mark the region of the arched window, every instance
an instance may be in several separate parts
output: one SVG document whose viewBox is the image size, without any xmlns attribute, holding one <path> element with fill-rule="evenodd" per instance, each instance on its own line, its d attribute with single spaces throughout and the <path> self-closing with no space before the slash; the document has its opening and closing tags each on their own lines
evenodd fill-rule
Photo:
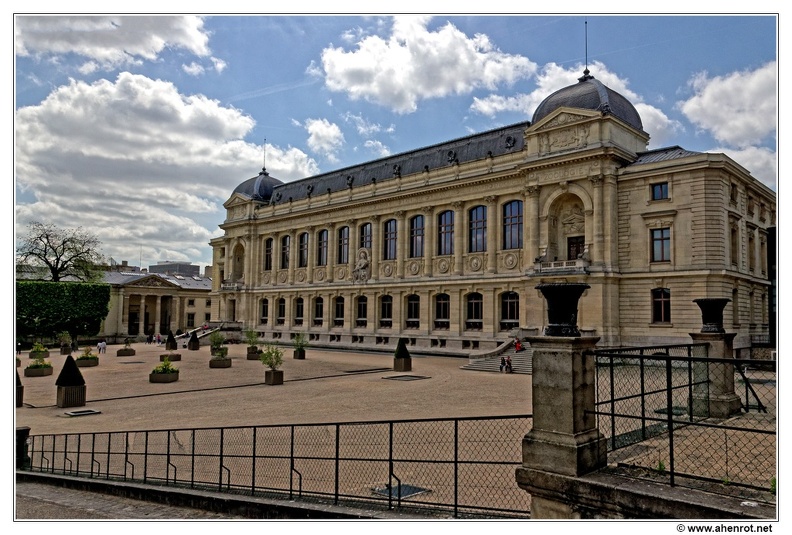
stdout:
<svg viewBox="0 0 792 535">
<path fill-rule="evenodd" d="M 264 255 L 264 271 L 271 271 L 273 267 L 272 261 L 273 261 L 273 238 L 269 238 L 265 240 Z"/>
<path fill-rule="evenodd" d="M 313 326 L 322 326 L 323 324 L 324 310 L 322 297 L 317 297 L 314 301 Z"/>
<path fill-rule="evenodd" d="M 295 300 L 294 325 L 299 326 L 303 325 L 304 313 L 304 300 L 301 296 Z"/>
<path fill-rule="evenodd" d="M 523 202 L 515 200 L 507 203 L 503 205 L 503 249 L 520 249 L 523 245 Z"/>
<path fill-rule="evenodd" d="M 410 219 L 410 249 L 409 254 L 410 258 L 416 258 L 423 257 L 424 237 L 424 218 L 421 214 Z"/>
<path fill-rule="evenodd" d="M 269 312 L 269 302 L 266 298 L 261 300 L 260 317 L 260 323 L 265 325 L 268 324 Z"/>
<path fill-rule="evenodd" d="M 383 232 L 383 260 L 392 260 L 396 259 L 397 243 L 397 222 L 394 218 L 384 223 Z"/>
<path fill-rule="evenodd" d="M 337 234 L 338 239 L 337 262 L 339 264 L 347 264 L 349 261 L 349 226 L 345 226 L 338 229 Z"/>
<path fill-rule="evenodd" d="M 276 325 L 285 325 L 286 309 L 286 302 L 285 298 L 279 298 L 277 302 L 277 310 Z"/>
<path fill-rule="evenodd" d="M 420 298 L 417 294 L 412 294 L 407 297 L 407 310 L 405 328 L 410 329 L 418 329 L 420 324 Z"/>
<path fill-rule="evenodd" d="M 333 327 L 343 327 L 344 323 L 344 309 L 345 303 L 344 298 L 339 296 L 334 299 L 334 312 Z"/>
<path fill-rule="evenodd" d="M 361 296 L 356 299 L 356 312 L 355 327 L 367 327 L 367 297 Z"/>
<path fill-rule="evenodd" d="M 307 267 L 308 263 L 308 233 L 301 233 L 299 236 L 299 252 L 298 267 L 303 268 Z"/>
<path fill-rule="evenodd" d="M 325 229 L 318 231 L 317 238 L 317 266 L 326 266 L 328 259 L 328 231 Z"/>
<path fill-rule="evenodd" d="M 438 234 L 437 255 L 452 255 L 454 251 L 453 249 L 454 233 L 454 211 L 444 211 L 438 215 Z"/>
<path fill-rule="evenodd" d="M 482 252 L 486 251 L 487 210 L 485 206 L 481 205 L 469 210 L 469 241 L 468 252 Z"/>
<path fill-rule="evenodd" d="M 364 223 L 359 228 L 359 248 L 371 248 L 372 244 L 372 227 L 371 223 Z"/>
<path fill-rule="evenodd" d="M 510 330 L 519 327 L 519 294 L 512 291 L 501 293 L 501 309 L 500 330 Z"/>
<path fill-rule="evenodd" d="M 435 297 L 435 304 L 434 327 L 435 329 L 444 330 L 448 330 L 450 326 L 450 297 L 446 294 L 437 294 Z"/>
<path fill-rule="evenodd" d="M 481 293 L 473 292 L 475 293 L 468 294 L 466 300 L 466 313 L 465 330 L 481 331 L 483 327 L 483 297 Z"/>
</svg>

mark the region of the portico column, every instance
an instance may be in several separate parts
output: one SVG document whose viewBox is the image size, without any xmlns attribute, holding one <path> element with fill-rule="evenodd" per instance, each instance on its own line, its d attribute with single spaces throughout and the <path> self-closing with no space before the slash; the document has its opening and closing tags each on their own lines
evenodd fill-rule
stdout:
<svg viewBox="0 0 792 535">
<path fill-rule="evenodd" d="M 464 241 L 465 230 L 464 219 L 464 203 L 460 202 L 453 203 L 454 213 L 454 264 L 453 271 L 455 275 L 461 275 L 463 271 L 463 263 Z"/>
<path fill-rule="evenodd" d="M 347 220 L 347 224 L 349 229 L 348 254 L 348 272 L 351 276 L 357 262 L 358 240 L 358 228 L 355 220 Z"/>
<path fill-rule="evenodd" d="M 279 272 L 282 268 L 281 264 L 282 256 L 281 233 L 277 233 L 272 236 L 273 242 L 272 260 L 273 270 L 271 280 L 271 284 L 274 286 L 278 284 L 278 276 Z"/>
<path fill-rule="evenodd" d="M 404 278 L 405 243 L 409 240 L 409 238 L 405 223 L 406 218 L 405 211 L 397 211 L 395 215 L 397 219 L 397 243 L 396 274 L 396 278 L 400 279 Z"/>
<path fill-rule="evenodd" d="M 486 235 L 487 259 L 487 273 L 497 273 L 497 247 L 499 242 L 498 237 L 501 227 L 496 196 L 489 196 L 485 198 L 487 205 Z"/>
<path fill-rule="evenodd" d="M 160 333 L 161 329 L 161 304 L 162 296 L 157 294 L 156 299 L 155 311 L 154 328 L 154 334 Z"/>
<path fill-rule="evenodd" d="M 128 317 L 128 296 L 125 296 L 123 287 L 119 289 L 118 297 L 119 303 L 117 319 L 117 325 L 115 331 L 115 333 L 123 335 L 128 334 L 128 331 L 124 317 Z"/>
<path fill-rule="evenodd" d="M 141 335 L 146 336 L 145 327 L 145 307 L 146 309 L 145 302 L 148 294 L 141 294 L 140 299 L 140 305 L 139 320 L 138 333 L 139 337 Z"/>
</svg>

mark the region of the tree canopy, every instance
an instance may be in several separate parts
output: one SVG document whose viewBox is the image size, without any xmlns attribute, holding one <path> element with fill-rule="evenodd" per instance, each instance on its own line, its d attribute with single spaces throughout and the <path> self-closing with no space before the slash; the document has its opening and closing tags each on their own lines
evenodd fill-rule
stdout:
<svg viewBox="0 0 792 535">
<path fill-rule="evenodd" d="M 66 278 L 86 282 L 94 282 L 99 280 L 101 272 L 98 266 L 103 259 L 99 251 L 101 243 L 96 236 L 80 227 L 73 229 L 64 229 L 51 224 L 34 221 L 29 224 L 27 233 L 21 239 L 16 250 L 17 264 L 45 268 L 49 271 L 51 281 L 58 282 Z"/>
<path fill-rule="evenodd" d="M 94 335 L 98 333 L 102 322 L 109 312 L 110 286 L 106 284 L 80 283 L 61 282 L 56 284 L 49 281 L 16 281 L 16 336 L 54 336 L 57 332 L 68 331 L 74 339 L 79 335 Z"/>
</svg>

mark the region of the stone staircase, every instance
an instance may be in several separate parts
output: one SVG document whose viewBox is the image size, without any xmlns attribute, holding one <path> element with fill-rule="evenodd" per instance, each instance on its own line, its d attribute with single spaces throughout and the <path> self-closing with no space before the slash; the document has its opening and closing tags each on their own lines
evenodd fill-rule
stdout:
<svg viewBox="0 0 792 535">
<path fill-rule="evenodd" d="M 513 373 L 526 374 L 532 374 L 532 348 L 528 347 L 519 352 L 515 352 L 514 348 L 511 347 L 500 355 L 481 359 L 476 359 L 460 368 L 464 370 L 482 371 L 499 373 L 500 363 L 501 357 L 511 356 L 512 361 Z"/>
</svg>

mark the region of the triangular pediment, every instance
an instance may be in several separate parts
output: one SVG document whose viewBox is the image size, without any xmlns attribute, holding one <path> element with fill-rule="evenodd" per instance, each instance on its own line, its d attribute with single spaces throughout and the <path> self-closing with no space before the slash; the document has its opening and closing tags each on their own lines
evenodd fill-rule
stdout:
<svg viewBox="0 0 792 535">
<path fill-rule="evenodd" d="M 143 277 L 125 284 L 123 285 L 126 287 L 145 287 L 149 288 L 154 287 L 179 289 L 179 286 L 162 278 L 155 274 L 151 274 L 151 275 Z"/>
<path fill-rule="evenodd" d="M 573 124 L 591 120 L 591 119 L 600 117 L 601 113 L 593 110 L 565 107 L 559 107 L 550 114 L 528 128 L 527 132 L 532 133 L 559 128 L 565 128 Z"/>
<path fill-rule="evenodd" d="M 231 209 L 237 206 L 247 204 L 252 200 L 250 198 L 235 191 L 230 198 L 225 202 L 223 206 L 227 209 Z"/>
</svg>

